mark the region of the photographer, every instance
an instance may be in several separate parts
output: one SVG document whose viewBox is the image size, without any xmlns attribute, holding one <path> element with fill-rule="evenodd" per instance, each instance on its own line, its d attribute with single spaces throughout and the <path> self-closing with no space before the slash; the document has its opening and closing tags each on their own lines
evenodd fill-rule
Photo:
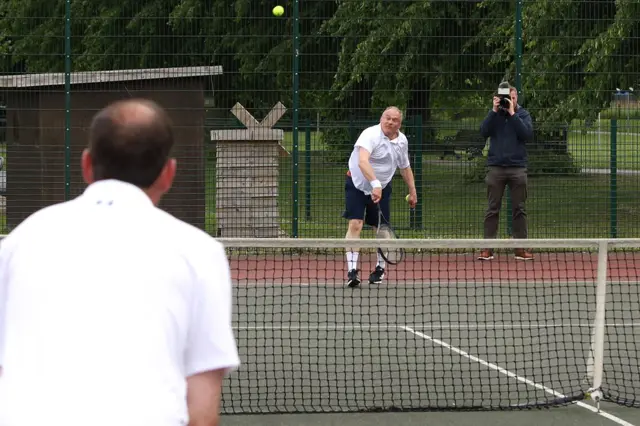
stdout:
<svg viewBox="0 0 640 426">
<path fill-rule="evenodd" d="M 484 220 L 484 238 L 494 240 L 497 236 L 500 210 L 506 185 L 511 189 L 512 202 L 513 238 L 527 239 L 527 228 L 525 204 L 527 197 L 527 156 L 526 143 L 533 139 L 533 127 L 530 114 L 517 104 L 518 96 L 517 90 L 506 82 L 502 82 L 499 86 L 497 95 L 493 97 L 493 108 L 484 120 L 480 128 L 481 135 L 485 138 L 490 138 L 488 158 L 487 162 L 488 170 L 486 177 L 488 204 Z M 533 259 L 532 253 L 524 249 L 516 249 L 515 254 L 516 259 L 523 260 Z M 479 260 L 493 260 L 493 250 L 485 249 L 480 252 Z"/>
</svg>

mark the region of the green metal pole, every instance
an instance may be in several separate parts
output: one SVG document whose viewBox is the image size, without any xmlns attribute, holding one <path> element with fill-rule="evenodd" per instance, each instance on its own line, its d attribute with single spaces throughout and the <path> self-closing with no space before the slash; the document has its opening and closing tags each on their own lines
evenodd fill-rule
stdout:
<svg viewBox="0 0 640 426">
<path fill-rule="evenodd" d="M 416 206 L 414 214 L 414 229 L 423 229 L 423 210 L 424 200 L 422 199 L 423 191 L 423 169 L 422 165 L 423 149 L 423 124 L 421 115 L 417 115 L 414 120 L 416 136 L 415 145 L 415 156 L 413 160 L 414 175 L 416 190 L 418 197 L 418 203 Z"/>
<path fill-rule="evenodd" d="M 516 4 L 515 31 L 515 68 L 516 66 L 515 75 L 515 87 L 519 94 L 521 92 L 522 62 L 522 52 L 523 48 L 522 31 L 522 7 L 523 0 L 515 0 Z M 510 188 L 507 188 L 507 235 L 511 237 L 513 228 L 512 225 L 512 201 Z"/>
<path fill-rule="evenodd" d="M 611 119 L 610 150 L 610 234 L 611 238 L 617 238 L 617 119 Z"/>
<path fill-rule="evenodd" d="M 71 23 L 71 0 L 66 0 L 65 5 L 65 137 L 64 162 L 65 200 L 71 199 L 71 133 L 70 135 L 71 119 L 70 113 L 71 107 Z"/>
<path fill-rule="evenodd" d="M 522 70 L 523 50 L 522 27 L 522 16 L 523 0 L 516 0 L 516 11 L 515 34 L 515 64 L 516 68 L 515 79 L 515 86 L 519 94 L 522 88 Z"/>
<path fill-rule="evenodd" d="M 311 220 L 311 152 L 311 120 L 307 118 L 306 122 L 305 135 L 305 217 L 307 221 Z"/>
<path fill-rule="evenodd" d="M 299 141 L 298 137 L 299 115 L 299 57 L 300 41 L 299 18 L 299 0 L 293 0 L 293 20 L 292 22 L 293 28 L 293 117 L 292 121 L 293 141 L 293 188 L 292 195 L 293 199 L 292 208 L 292 234 L 293 238 L 298 238 L 299 212 L 299 184 L 298 180 L 299 170 Z"/>
</svg>

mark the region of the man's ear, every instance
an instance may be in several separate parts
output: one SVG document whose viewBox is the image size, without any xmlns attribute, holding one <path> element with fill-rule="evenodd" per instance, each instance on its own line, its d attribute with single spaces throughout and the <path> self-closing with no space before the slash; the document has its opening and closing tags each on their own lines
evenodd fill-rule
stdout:
<svg viewBox="0 0 640 426">
<path fill-rule="evenodd" d="M 91 154 L 88 149 L 84 149 L 82 153 L 81 160 L 81 165 L 82 175 L 84 180 L 86 184 L 91 185 L 94 181 L 94 177 Z"/>
</svg>

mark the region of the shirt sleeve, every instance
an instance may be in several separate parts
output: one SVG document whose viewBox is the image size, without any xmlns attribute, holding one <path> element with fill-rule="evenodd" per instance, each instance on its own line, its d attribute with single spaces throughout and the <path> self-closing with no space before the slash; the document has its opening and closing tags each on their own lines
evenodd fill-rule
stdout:
<svg viewBox="0 0 640 426">
<path fill-rule="evenodd" d="M 355 144 L 356 147 L 361 147 L 365 149 L 371 154 L 373 151 L 374 147 L 374 143 L 373 139 L 370 135 L 370 131 L 364 130 L 360 135 Z"/>
<path fill-rule="evenodd" d="M 206 248 L 207 255 L 200 258 L 196 271 L 198 278 L 194 289 L 185 360 L 185 376 L 189 376 L 207 371 L 223 369 L 229 372 L 239 366 L 240 362 L 232 326 L 232 287 L 229 264 L 223 246 L 212 239 L 210 244 Z"/>
</svg>

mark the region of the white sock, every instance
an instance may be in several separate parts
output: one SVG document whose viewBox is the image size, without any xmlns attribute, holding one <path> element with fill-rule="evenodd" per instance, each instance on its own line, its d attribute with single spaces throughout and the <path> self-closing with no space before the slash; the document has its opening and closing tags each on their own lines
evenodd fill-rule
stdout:
<svg viewBox="0 0 640 426">
<path fill-rule="evenodd" d="M 354 269 L 357 269 L 357 265 L 359 254 L 358 252 L 347 251 L 346 255 L 348 268 L 348 272 Z"/>
<path fill-rule="evenodd" d="M 384 269 L 386 264 L 385 260 L 384 259 L 381 255 L 381 254 L 377 252 L 377 265 Z"/>
</svg>

